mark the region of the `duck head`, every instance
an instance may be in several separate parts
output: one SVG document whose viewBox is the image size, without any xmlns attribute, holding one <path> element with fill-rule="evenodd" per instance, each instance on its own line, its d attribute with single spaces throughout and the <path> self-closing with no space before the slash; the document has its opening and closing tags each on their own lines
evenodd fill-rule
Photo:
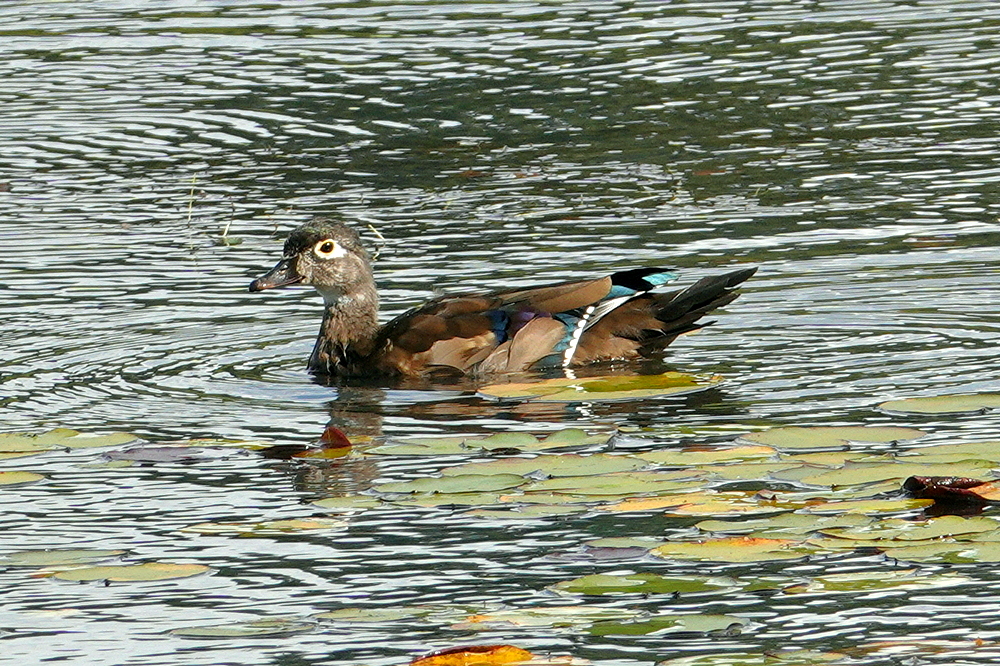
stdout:
<svg viewBox="0 0 1000 666">
<path fill-rule="evenodd" d="M 298 283 L 313 286 L 323 297 L 328 306 L 334 305 L 347 295 L 370 291 L 373 281 L 369 257 L 356 232 L 345 224 L 321 217 L 294 230 L 285 242 L 282 258 L 273 269 L 250 284 L 249 291 L 256 292 Z"/>
</svg>

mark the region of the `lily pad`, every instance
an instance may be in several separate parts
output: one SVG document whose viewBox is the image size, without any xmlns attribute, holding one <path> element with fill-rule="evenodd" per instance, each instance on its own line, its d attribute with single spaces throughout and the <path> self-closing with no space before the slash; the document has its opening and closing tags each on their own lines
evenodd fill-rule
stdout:
<svg viewBox="0 0 1000 666">
<path fill-rule="evenodd" d="M 527 482 L 526 478 L 513 474 L 495 474 L 491 475 L 469 474 L 456 474 L 451 476 L 433 477 L 424 477 L 408 481 L 383 483 L 373 487 L 374 491 L 387 494 L 394 493 L 475 493 L 498 491 L 517 487 Z"/>
<path fill-rule="evenodd" d="M 607 402 L 686 394 L 703 391 L 721 384 L 723 380 L 718 376 L 698 376 L 675 372 L 668 372 L 658 375 L 597 377 L 580 379 L 560 378 L 527 383 L 514 383 L 490 385 L 479 389 L 478 395 L 489 399 L 543 402 Z"/>
<path fill-rule="evenodd" d="M 317 626 L 313 623 L 299 619 L 263 619 L 236 623 L 182 628 L 171 630 L 169 634 L 186 637 L 207 638 L 223 638 L 227 639 L 238 638 L 273 637 L 292 635 L 313 630 Z"/>
<path fill-rule="evenodd" d="M 178 564 L 162 562 L 150 562 L 141 564 L 100 566 L 72 569 L 56 572 L 53 577 L 63 580 L 72 581 L 97 581 L 101 580 L 119 582 L 153 581 L 188 577 L 201 574 L 210 571 L 209 567 L 197 564 Z"/>
<path fill-rule="evenodd" d="M 781 427 L 742 435 L 740 439 L 761 444 L 769 445 L 781 450 L 814 450 L 847 448 L 849 442 L 871 442 L 884 443 L 917 439 L 925 435 L 924 431 L 911 428 L 880 426 L 818 426 L 816 427 Z"/>
<path fill-rule="evenodd" d="M 385 445 L 366 449 L 364 454 L 409 456 L 414 455 L 426 456 L 435 455 L 468 455 L 482 452 L 508 449 L 526 452 L 536 452 L 564 448 L 603 445 L 614 435 L 613 431 L 590 433 L 578 428 L 570 428 L 542 436 L 536 436 L 530 433 L 518 432 L 507 432 L 490 435 L 476 435 L 441 437 L 416 437 L 396 439 Z"/>
<path fill-rule="evenodd" d="M 9 553 L 0 558 L 0 566 L 17 567 L 47 567 L 86 564 L 119 557 L 125 554 L 125 550 L 69 549 L 54 549 L 50 550 L 28 550 Z"/>
<path fill-rule="evenodd" d="M 968 460 L 979 460 L 1000 463 L 1000 441 L 982 441 L 937 445 L 911 449 L 898 458 L 902 462 L 933 463 L 953 463 Z M 950 473 L 945 476 L 958 476 L 954 473 Z"/>
<path fill-rule="evenodd" d="M 977 413 L 1000 408 L 1000 394 L 958 394 L 887 401 L 878 405 L 879 409 L 891 413 L 914 414 L 956 414 Z"/>
<path fill-rule="evenodd" d="M 409 666 L 498 666 L 532 660 L 535 656 L 527 650 L 509 645 L 482 645 L 480 646 L 466 646 L 444 650 L 427 655 L 411 662 Z"/>
<path fill-rule="evenodd" d="M 700 448 L 666 449 L 636 454 L 636 457 L 656 464 L 667 466 L 696 466 L 710 464 L 736 462 L 767 459 L 777 455 L 777 450 L 769 446 L 756 446 L 749 445 L 735 447 L 706 449 Z"/>
<path fill-rule="evenodd" d="M 740 634 L 749 621 L 743 618 L 727 615 L 664 615 L 632 622 L 604 622 L 594 625 L 588 632 L 596 636 L 636 635 L 692 633 L 733 636 Z"/>
<path fill-rule="evenodd" d="M 845 539 L 870 540 L 914 541 L 951 537 L 956 537 L 1000 530 L 1000 521 L 985 517 L 966 517 L 946 515 L 922 521 L 915 521 L 899 519 L 891 519 L 876 521 L 863 526 L 849 527 L 831 527 L 822 529 L 822 533 L 829 536 Z"/>
<path fill-rule="evenodd" d="M 770 517 L 750 520 L 737 521 L 708 520 L 697 523 L 696 527 L 705 532 L 731 534 L 749 534 L 756 537 L 779 538 L 787 538 L 795 536 L 804 536 L 817 531 L 836 528 L 852 528 L 870 524 L 873 519 L 862 514 L 844 514 L 829 516 L 819 516 L 800 513 L 784 513 Z"/>
<path fill-rule="evenodd" d="M 298 532 L 337 529 L 345 528 L 347 524 L 343 519 L 321 518 L 309 518 L 307 519 L 293 519 L 257 522 L 242 522 L 222 523 L 208 522 L 191 525 L 180 529 L 179 531 L 207 535 L 225 535 L 247 537 L 263 537 Z"/>
<path fill-rule="evenodd" d="M 476 509 L 463 513 L 462 515 L 485 519 L 502 520 L 533 520 L 578 513 L 586 511 L 587 507 L 569 504 L 563 505 L 537 504 L 529 504 L 529 505 L 513 507 L 509 509 Z"/>
<path fill-rule="evenodd" d="M 732 537 L 702 541 L 682 542 L 670 542 L 651 550 L 652 554 L 667 559 L 722 562 L 753 562 L 804 558 L 807 553 L 796 549 L 801 547 L 803 541 L 795 539 L 775 539 L 740 537 Z"/>
<path fill-rule="evenodd" d="M 860 500 L 828 501 L 811 504 L 801 510 L 806 513 L 817 514 L 858 513 L 869 515 L 887 515 L 912 511 L 934 504 L 933 500 L 923 499 L 862 499 Z"/>
<path fill-rule="evenodd" d="M 310 617 L 322 620 L 330 620 L 340 623 L 384 623 L 423 618 L 435 611 L 431 608 L 407 607 L 395 607 L 391 608 L 345 608 L 317 614 Z"/>
<path fill-rule="evenodd" d="M 889 480 L 902 480 L 912 476 L 943 476 L 978 477 L 988 475 L 993 467 L 991 463 L 984 461 L 968 461 L 960 463 L 924 464 L 915 462 L 859 463 L 847 463 L 842 468 L 822 471 L 808 476 L 800 477 L 799 482 L 809 485 L 836 487 L 865 484 Z"/>
<path fill-rule="evenodd" d="M 583 495 L 595 495 L 617 497 L 628 497 L 640 494 L 649 494 L 673 492 L 679 489 L 690 487 L 691 483 L 684 483 L 681 479 L 690 479 L 691 473 L 687 471 L 678 472 L 626 472 L 596 476 L 557 477 L 542 480 L 523 487 L 523 493 L 548 492 Z"/>
<path fill-rule="evenodd" d="M 837 662 L 851 663 L 848 657 L 845 653 L 827 652 L 821 652 L 809 650 L 788 650 L 786 651 L 773 651 L 765 654 L 753 653 L 737 653 L 729 652 L 676 658 L 658 662 L 656 666 L 815 666 Z"/>
<path fill-rule="evenodd" d="M 806 583 L 787 587 L 782 590 L 784 594 L 845 593 L 879 592 L 896 589 L 901 590 L 910 590 L 933 589 L 971 584 L 975 583 L 971 578 L 955 573 L 922 574 L 916 569 L 886 571 L 869 571 L 827 575 L 813 579 Z"/>
<path fill-rule="evenodd" d="M 673 595 L 703 593 L 737 588 L 736 582 L 732 579 L 717 577 L 673 576 L 669 577 L 651 573 L 641 573 L 632 575 L 620 576 L 605 574 L 594 574 L 556 583 L 547 589 L 560 593 L 594 595 L 633 593 L 650 594 L 669 594 Z"/>
<path fill-rule="evenodd" d="M 640 469 L 646 465 L 645 461 L 627 456 L 598 453 L 590 455 L 570 454 L 555 455 L 551 454 L 537 456 L 532 458 L 518 457 L 509 457 L 483 462 L 469 463 L 446 468 L 440 471 L 443 475 L 474 474 L 490 475 L 499 473 L 503 474 L 534 475 L 553 477 L 566 477 L 586 475 L 599 475 Z"/>
<path fill-rule="evenodd" d="M 613 619 L 620 620 L 632 619 L 644 615 L 641 611 L 622 608 L 612 608 L 582 605 L 575 606 L 546 606 L 496 610 L 469 616 L 462 622 L 452 625 L 452 629 L 468 629 L 488 631 L 512 627 L 571 627 L 588 626 L 596 622 Z"/>
<path fill-rule="evenodd" d="M 136 441 L 138 438 L 134 435 L 118 432 L 101 435 L 89 434 L 66 428 L 57 428 L 41 434 L 0 433 L 0 452 L 36 452 L 68 448 L 89 448 L 122 445 Z"/>
<path fill-rule="evenodd" d="M 368 496 L 354 495 L 341 496 L 331 497 L 313 501 L 313 505 L 323 508 L 335 513 L 353 513 L 375 508 L 385 506 L 384 502 L 377 498 Z"/>
<path fill-rule="evenodd" d="M 961 542 L 937 541 L 930 543 L 921 543 L 910 546 L 892 547 L 882 548 L 884 555 L 897 560 L 919 562 L 966 563 L 989 563 L 1000 562 L 1000 542 L 994 541 L 965 541 Z"/>
<path fill-rule="evenodd" d="M 2 471 L 0 474 L 0 486 L 9 485 L 18 485 L 32 483 L 40 481 L 45 478 L 43 475 L 31 472 L 23 471 Z"/>
</svg>

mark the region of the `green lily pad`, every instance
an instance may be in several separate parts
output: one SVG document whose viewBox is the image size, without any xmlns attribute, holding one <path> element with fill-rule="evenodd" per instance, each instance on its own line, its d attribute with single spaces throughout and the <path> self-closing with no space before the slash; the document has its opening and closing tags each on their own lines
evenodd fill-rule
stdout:
<svg viewBox="0 0 1000 666">
<path fill-rule="evenodd" d="M 13 552 L 0 557 L 0 566 L 17 567 L 42 567 L 65 566 L 91 563 L 118 557 L 125 554 L 126 550 L 66 549 L 53 549 L 51 550 L 30 550 Z"/>
<path fill-rule="evenodd" d="M 769 445 L 781 450 L 813 450 L 846 448 L 850 442 L 872 442 L 883 443 L 916 439 L 925 435 L 925 432 L 911 428 L 880 426 L 818 426 L 816 427 L 781 427 L 742 435 L 740 439 L 761 444 Z"/>
<path fill-rule="evenodd" d="M 887 515 L 912 511 L 926 507 L 933 504 L 933 500 L 921 499 L 864 499 L 860 500 L 829 501 L 811 504 L 801 510 L 806 513 L 817 514 L 858 513 L 869 515 Z"/>
<path fill-rule="evenodd" d="M 559 378 L 527 383 L 496 384 L 480 388 L 477 395 L 489 399 L 543 402 L 607 402 L 687 394 L 706 390 L 722 383 L 722 378 L 717 376 L 699 376 L 673 372 L 658 375 L 596 377 L 579 379 Z"/>
<path fill-rule="evenodd" d="M 831 527 L 822 529 L 822 533 L 828 536 L 845 539 L 873 540 L 913 541 L 936 539 L 946 537 L 956 537 L 1000 530 L 1000 521 L 985 517 L 966 517 L 946 515 L 922 521 L 915 521 L 899 519 L 891 519 L 876 521 L 863 526 L 849 527 Z"/>
<path fill-rule="evenodd" d="M 596 476 L 557 477 L 542 480 L 523 487 L 523 492 L 550 492 L 583 495 L 596 495 L 618 497 L 628 497 L 640 494 L 649 494 L 671 492 L 692 485 L 678 480 L 688 479 L 692 476 L 688 470 L 678 472 L 626 472 Z"/>
<path fill-rule="evenodd" d="M 985 461 L 969 461 L 961 463 L 931 464 L 895 462 L 877 463 L 847 463 L 842 468 L 822 471 L 799 479 L 803 484 L 829 487 L 858 485 L 890 480 L 901 481 L 911 476 L 952 476 L 970 478 L 978 478 L 989 475 L 993 465 Z"/>
<path fill-rule="evenodd" d="M 596 475 L 640 469 L 646 465 L 645 461 L 628 456 L 608 454 L 594 454 L 590 455 L 570 454 L 553 455 L 549 454 L 531 458 L 517 457 L 501 458 L 485 462 L 469 463 L 446 468 L 440 471 L 444 476 L 463 474 L 513 474 L 522 475 L 537 474 L 553 477 L 566 477 L 588 475 Z"/>
<path fill-rule="evenodd" d="M 393 440 L 385 445 L 366 449 L 364 454 L 405 456 L 414 455 L 426 456 L 437 455 L 466 455 L 500 449 L 516 449 L 526 452 L 534 452 L 571 447 L 596 446 L 606 444 L 614 433 L 610 431 L 591 433 L 579 428 L 569 428 L 540 437 L 525 432 L 507 432 L 490 435 L 477 435 L 442 437 L 416 437 Z"/>
<path fill-rule="evenodd" d="M 871 571 L 826 575 L 811 580 L 806 583 L 783 588 L 783 594 L 840 593 L 857 593 L 897 589 L 906 590 L 934 589 L 961 585 L 974 584 L 973 579 L 956 573 L 921 574 L 916 568 L 907 570 Z"/>
<path fill-rule="evenodd" d="M 224 638 L 229 639 L 238 638 L 273 637 L 291 635 L 310 631 L 316 628 L 315 623 L 293 618 L 275 618 L 225 624 L 182 628 L 171 630 L 169 634 L 186 637 L 207 638 Z"/>
<path fill-rule="evenodd" d="M 722 562 L 753 562 L 804 558 L 807 553 L 797 549 L 801 547 L 803 541 L 795 539 L 776 539 L 736 537 L 693 542 L 670 542 L 649 551 L 654 555 L 667 559 Z"/>
<path fill-rule="evenodd" d="M 466 618 L 464 622 L 457 623 L 451 626 L 452 629 L 491 631 L 499 628 L 520 627 L 585 627 L 597 622 L 608 620 L 626 620 L 640 617 L 645 614 L 636 610 L 579 605 L 580 606 L 548 606 L 512 609 L 505 609 L 475 614 Z"/>
<path fill-rule="evenodd" d="M 725 448 L 703 449 L 690 448 L 678 449 L 666 449 L 636 454 L 637 458 L 657 464 L 667 466 L 697 466 L 714 464 L 768 459 L 777 455 L 777 450 L 769 446 L 754 446 L 749 445 Z"/>
<path fill-rule="evenodd" d="M 955 463 L 970 460 L 988 461 L 994 463 L 1000 463 L 1000 441 L 984 441 L 982 442 L 973 442 L 937 445 L 911 449 L 898 458 L 902 462 L 931 463 Z M 944 476 L 961 476 L 951 473 Z"/>
<path fill-rule="evenodd" d="M 475 493 L 499 491 L 517 487 L 527 482 L 527 478 L 514 474 L 495 474 L 491 475 L 469 474 L 456 474 L 451 476 L 433 477 L 426 477 L 400 482 L 391 482 L 375 485 L 372 490 L 382 493 Z"/>
<path fill-rule="evenodd" d="M 337 529 L 343 529 L 347 524 L 344 520 L 329 518 L 308 518 L 306 519 L 292 519 L 256 522 L 236 522 L 224 523 L 208 522 L 191 525 L 180 529 L 179 531 L 206 535 L 222 535 L 246 537 L 263 537 L 298 532 Z"/>
<path fill-rule="evenodd" d="M 63 580 L 72 581 L 105 581 L 124 582 L 153 581 L 188 577 L 201 574 L 210 571 L 209 567 L 197 564 L 178 564 L 162 562 L 149 562 L 141 564 L 98 566 L 65 570 L 56 572 L 53 577 Z"/>
<path fill-rule="evenodd" d="M 133 442 L 139 439 L 134 435 L 119 432 L 102 435 L 89 434 L 66 428 L 57 428 L 41 434 L 0 433 L 0 452 L 36 452 L 68 448 L 89 448 L 121 445 Z"/>
<path fill-rule="evenodd" d="M 431 494 L 413 494 L 391 500 L 393 505 L 400 506 L 439 507 L 445 506 L 464 507 L 482 507 L 502 504 L 500 494 L 493 492 L 439 492 Z"/>
<path fill-rule="evenodd" d="M 32 483 L 40 481 L 45 478 L 43 475 L 31 472 L 23 471 L 2 471 L 0 474 L 0 486 L 9 485 L 18 485 Z"/>
<path fill-rule="evenodd" d="M 1000 542 L 994 541 L 985 541 L 981 542 L 971 541 L 954 542 L 946 541 L 915 544 L 911 546 L 891 547 L 882 548 L 883 553 L 888 557 L 898 560 L 918 562 L 963 563 L 989 563 L 1000 562 Z"/>
<path fill-rule="evenodd" d="M 528 505 L 512 507 L 508 509 L 476 509 L 463 513 L 462 515 L 485 519 L 502 520 L 533 520 L 584 512 L 588 508 L 584 506 L 568 504 L 561 505 L 539 504 L 528 504 Z"/>
<path fill-rule="evenodd" d="M 896 400 L 884 402 L 878 405 L 879 409 L 891 413 L 914 414 L 956 414 L 977 413 L 1000 408 L 1000 394 L 958 394 Z"/>
<path fill-rule="evenodd" d="M 836 528 L 852 528 L 870 524 L 873 519 L 862 514 L 842 514 L 830 516 L 819 516 L 800 513 L 784 513 L 765 518 L 741 521 L 708 520 L 697 523 L 696 527 L 704 532 L 732 534 L 749 534 L 755 537 L 784 538 L 803 536 L 818 531 Z"/>
<path fill-rule="evenodd" d="M 807 650 L 789 650 L 778 652 L 770 652 L 766 654 L 750 653 L 732 653 L 732 652 L 676 658 L 658 662 L 656 666 L 815 666 L 837 662 L 849 663 L 853 662 L 845 653 L 822 652 Z"/>
<path fill-rule="evenodd" d="M 546 588 L 559 593 L 597 595 L 632 593 L 651 594 L 691 594 L 711 592 L 737 588 L 737 583 L 732 579 L 717 577 L 675 576 L 669 577 L 651 573 L 641 573 L 632 575 L 620 576 L 605 574 L 592 574 L 554 584 Z"/>
<path fill-rule="evenodd" d="M 330 620 L 340 623 L 384 623 L 423 618 L 432 613 L 433 608 L 405 607 L 395 607 L 391 608 L 345 608 L 313 615 L 312 618 L 323 620 Z"/>
<path fill-rule="evenodd" d="M 727 615 L 664 615 L 632 622 L 601 622 L 590 628 L 589 633 L 598 636 L 629 636 L 657 634 L 693 633 L 734 636 L 740 634 L 749 621 L 743 618 Z"/>
</svg>

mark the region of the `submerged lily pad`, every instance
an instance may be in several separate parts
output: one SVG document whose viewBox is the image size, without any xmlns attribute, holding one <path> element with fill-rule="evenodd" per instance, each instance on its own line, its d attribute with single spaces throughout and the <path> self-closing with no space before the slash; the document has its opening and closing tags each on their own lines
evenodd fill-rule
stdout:
<svg viewBox="0 0 1000 666">
<path fill-rule="evenodd" d="M 43 567 L 62 566 L 92 563 L 125 555 L 125 550 L 69 549 L 53 549 L 51 550 L 28 550 L 9 553 L 0 558 L 0 566 L 29 567 Z"/>
<path fill-rule="evenodd" d="M 44 433 L 36 434 L 10 433 L 0 433 L 0 452 L 37 452 L 68 448 L 89 448 L 121 445 L 136 441 L 139 437 L 126 433 L 117 432 L 101 435 L 89 434 L 66 428 L 57 428 Z"/>
<path fill-rule="evenodd" d="M 126 582 L 151 581 L 190 577 L 210 571 L 209 567 L 197 564 L 178 564 L 162 562 L 150 562 L 141 564 L 100 566 L 72 569 L 57 572 L 52 576 L 61 580 L 74 581 L 103 581 Z"/>
<path fill-rule="evenodd" d="M 296 634 L 312 630 L 316 627 L 315 623 L 293 618 L 276 618 L 274 619 L 263 619 L 236 623 L 182 628 L 172 630 L 168 633 L 179 636 L 203 638 L 239 638 L 272 637 Z"/>
<path fill-rule="evenodd" d="M 1000 394 L 960 394 L 896 400 L 884 402 L 878 405 L 879 409 L 892 413 L 917 414 L 954 414 L 975 413 L 1000 408 Z"/>
<path fill-rule="evenodd" d="M 781 427 L 742 435 L 739 439 L 772 446 L 781 450 L 814 450 L 846 448 L 850 442 L 871 442 L 884 443 L 916 439 L 925 435 L 924 431 L 910 428 L 883 426 L 819 426 L 815 427 Z"/>
<path fill-rule="evenodd" d="M 2 471 L 0 474 L 0 486 L 9 485 L 16 485 L 32 483 L 40 481 L 45 478 L 43 475 L 31 472 L 23 471 Z"/>
<path fill-rule="evenodd" d="M 737 653 L 729 652 L 676 658 L 658 662 L 656 666 L 815 666 L 837 662 L 852 663 L 845 653 L 821 652 L 809 650 L 789 650 L 779 652 L 773 651 L 765 654 L 753 653 Z"/>
<path fill-rule="evenodd" d="M 326 509 L 334 513 L 353 513 L 375 508 L 385 506 L 384 502 L 377 498 L 367 496 L 355 495 L 348 495 L 325 498 L 313 501 L 313 505 Z"/>
<path fill-rule="evenodd" d="M 478 395 L 489 399 L 544 402 L 606 402 L 685 394 L 702 391 L 720 385 L 723 380 L 718 376 L 700 376 L 674 372 L 655 375 L 595 377 L 578 379 L 560 378 L 527 383 L 514 383 L 490 385 L 479 389 Z"/>
</svg>

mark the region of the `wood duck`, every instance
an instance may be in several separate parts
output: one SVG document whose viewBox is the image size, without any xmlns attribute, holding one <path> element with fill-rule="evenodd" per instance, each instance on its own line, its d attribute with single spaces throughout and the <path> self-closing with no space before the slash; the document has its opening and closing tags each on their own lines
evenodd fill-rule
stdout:
<svg viewBox="0 0 1000 666">
<path fill-rule="evenodd" d="M 516 290 L 441 296 L 378 326 L 378 297 L 369 258 L 356 231 L 339 222 L 320 217 L 294 230 L 285 242 L 282 260 L 270 271 L 249 285 L 251 293 L 297 283 L 312 285 L 323 296 L 325 307 L 320 333 L 307 365 L 311 373 L 327 376 L 418 376 L 439 370 L 475 374 L 509 373 L 554 366 L 571 367 L 603 361 L 635 359 L 654 355 L 683 334 L 710 324 L 697 321 L 708 312 L 732 302 L 740 294 L 732 289 L 757 272 L 755 266 L 702 279 L 684 289 L 660 293 L 652 290 L 676 278 L 675 273 L 659 268 L 640 268 L 618 272 L 606 277 Z"/>
</svg>

